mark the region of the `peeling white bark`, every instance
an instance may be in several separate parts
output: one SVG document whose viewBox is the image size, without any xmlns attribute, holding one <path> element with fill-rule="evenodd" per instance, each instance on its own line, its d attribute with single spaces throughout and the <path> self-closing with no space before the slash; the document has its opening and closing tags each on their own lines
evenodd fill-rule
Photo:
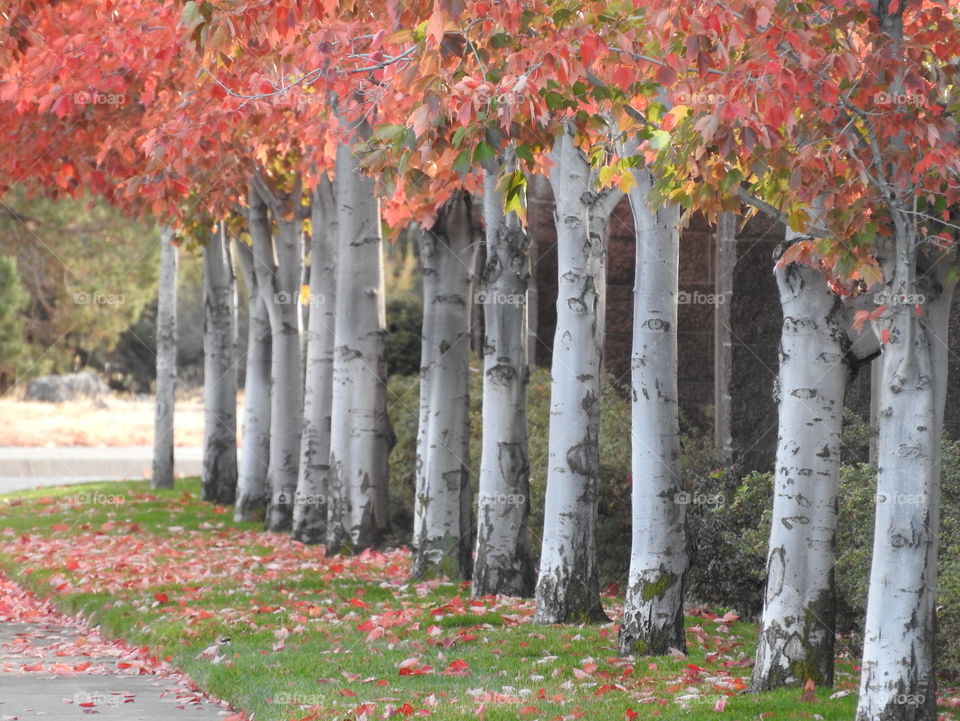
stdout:
<svg viewBox="0 0 960 721">
<path fill-rule="evenodd" d="M 835 592 L 834 569 L 843 402 L 850 369 L 848 362 L 850 347 L 841 300 L 831 291 L 819 269 L 795 263 L 775 270 L 783 313 L 779 378 L 779 440 L 776 462 L 773 512 L 768 557 L 765 603 L 752 681 L 753 691 L 763 691 L 813 680 L 817 685 L 832 685 L 835 629 Z M 784 249 L 799 235 L 788 230 Z"/>
<path fill-rule="evenodd" d="M 266 529 L 274 531 L 291 530 L 293 506 L 298 474 L 300 430 L 302 415 L 302 383 L 299 294 L 301 251 L 300 189 L 299 182 L 286 199 L 276 198 L 259 177 L 255 175 L 250 194 L 249 224 L 253 241 L 254 269 L 270 322 L 271 332 L 271 396 L 270 451 L 268 470 L 269 503 L 267 508 Z M 278 231 L 274 238 L 267 211 L 269 207 L 276 222 Z"/>
<path fill-rule="evenodd" d="M 313 190 L 309 287 L 310 291 L 303 423 L 301 435 L 301 455 L 293 522 L 293 538 L 308 543 L 319 543 L 325 540 L 326 534 L 333 378 L 334 340 L 336 313 L 337 221 L 333 182 L 323 175 Z"/>
<path fill-rule="evenodd" d="M 492 594 L 527 597 L 533 594 L 535 577 L 528 522 L 530 508 L 527 421 L 527 384 L 529 376 L 527 357 L 527 286 L 530 275 L 529 240 L 515 212 L 504 214 L 504 196 L 497 188 L 497 171 L 496 167 L 484 171 L 483 209 L 486 232 L 486 261 L 483 271 L 481 291 L 484 310 L 482 443 L 479 476 L 477 534 L 472 593 L 476 597 Z M 508 171 L 513 169 L 513 157 L 508 156 L 503 163 Z"/>
<path fill-rule="evenodd" d="M 414 578 L 437 576 L 468 579 L 470 571 L 472 501 L 469 474 L 469 368 L 471 325 L 471 297 L 478 239 L 472 215 L 472 200 L 468 194 L 458 191 L 440 210 L 433 229 L 420 231 L 420 253 L 424 304 L 420 381 L 420 409 L 417 451 L 417 473 L 413 541 L 414 550 L 412 574 Z"/>
<path fill-rule="evenodd" d="M 237 378 L 235 358 L 236 331 L 235 326 L 236 290 L 230 250 L 222 223 L 220 228 L 213 233 L 203 249 L 204 329 L 204 386 L 203 390 L 204 426 L 202 475 L 202 500 L 222 504 L 233 504 L 235 500 L 238 473 L 236 423 Z"/>
<path fill-rule="evenodd" d="M 387 461 L 392 435 L 387 416 L 384 348 L 385 318 L 381 233 L 379 207 L 374 180 L 360 172 L 350 148 L 342 143 L 337 150 L 335 185 L 338 230 L 336 287 L 337 291 L 333 376 L 331 445 L 327 529 L 328 545 L 332 552 L 347 547 L 357 550 L 378 545 L 389 529 L 387 471 Z"/>
<path fill-rule="evenodd" d="M 632 554 L 619 643 L 620 654 L 665 655 L 673 649 L 686 650 L 683 622 L 683 593 L 689 562 L 686 528 L 686 500 L 680 479 L 680 458 L 677 388 L 677 313 L 680 215 L 678 206 L 664 205 L 652 211 L 649 204 L 653 178 L 648 170 L 633 170 L 635 185 L 628 194 L 634 220 L 636 253 L 632 358 Z"/>
<path fill-rule="evenodd" d="M 596 550 L 597 491 L 599 475 L 599 389 L 602 346 L 600 308 L 605 263 L 603 227 L 619 196 L 611 191 L 595 192 L 595 180 L 583 152 L 575 145 L 572 129 L 568 127 L 556 139 L 551 155 L 554 165 L 549 176 L 556 202 L 558 273 L 557 321 L 553 353 L 548 468 L 541 561 L 535 596 L 537 605 L 535 621 L 544 624 L 606 619 L 600 602 Z"/>
<path fill-rule="evenodd" d="M 177 356 L 176 305 L 177 275 L 177 250 L 173 243 L 173 230 L 166 226 L 161 233 L 161 243 L 156 345 L 155 427 L 154 438 L 152 488 L 172 488 L 174 484 L 174 420 Z"/>
<path fill-rule="evenodd" d="M 259 289 L 254 272 L 252 250 L 247 244 L 237 243 L 236 249 L 248 295 L 248 330 L 243 413 L 243 442 L 239 462 L 237 495 L 234 516 L 234 521 L 250 521 L 256 510 L 265 509 L 269 494 L 267 479 L 270 443 L 270 421 L 271 339 L 270 322 L 263 296 Z"/>
<path fill-rule="evenodd" d="M 882 352 L 878 448 L 878 478 L 875 528 L 857 717 L 858 721 L 936 721 L 934 652 L 940 486 L 940 446 L 946 383 L 944 349 L 953 284 L 936 269 L 929 271 L 935 282 L 920 290 L 916 233 L 911 214 L 894 209 L 895 247 L 888 255 L 896 259 L 885 290 L 891 297 L 923 295 L 922 315 L 917 315 L 913 304 L 893 303 L 877 325 L 890 332 Z"/>
</svg>

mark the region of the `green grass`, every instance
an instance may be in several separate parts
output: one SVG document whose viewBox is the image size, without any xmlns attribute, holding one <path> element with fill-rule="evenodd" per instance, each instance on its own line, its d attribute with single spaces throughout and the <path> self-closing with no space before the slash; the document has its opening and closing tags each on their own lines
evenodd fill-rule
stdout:
<svg viewBox="0 0 960 721">
<path fill-rule="evenodd" d="M 229 511 L 198 501 L 199 483 L 193 478 L 172 491 L 150 491 L 144 482 L 93 484 L 33 491 L 0 500 L 0 543 L 0 564 L 11 576 L 67 613 L 83 613 L 112 637 L 148 647 L 191 675 L 203 688 L 262 720 L 357 718 L 364 704 L 372 704 L 370 718 L 413 715 L 422 710 L 439 720 L 484 719 L 625 719 L 629 711 L 639 718 L 730 719 L 850 719 L 854 716 L 856 694 L 830 700 L 833 689 L 817 689 L 817 703 L 801 702 L 798 688 L 757 695 L 735 691 L 721 714 L 713 708 L 724 695 L 722 684 L 739 689 L 747 679 L 756 641 L 756 626 L 688 616 L 688 657 L 617 659 L 615 624 L 544 628 L 531 623 L 532 602 L 501 599 L 469 600 L 469 589 L 456 582 L 410 583 L 406 555 L 394 552 L 368 561 L 351 558 L 324 558 L 321 549 L 304 547 L 280 536 L 262 533 L 258 524 L 233 524 Z M 856 674 L 849 662 L 838 665 L 837 689 L 855 690 Z M 215 663 L 202 653 L 219 639 L 227 638 Z M 90 501 L 110 495 L 124 498 L 122 505 Z M 606 597 L 613 617 L 621 600 Z M 400 673 L 405 666 L 424 675 Z"/>
</svg>

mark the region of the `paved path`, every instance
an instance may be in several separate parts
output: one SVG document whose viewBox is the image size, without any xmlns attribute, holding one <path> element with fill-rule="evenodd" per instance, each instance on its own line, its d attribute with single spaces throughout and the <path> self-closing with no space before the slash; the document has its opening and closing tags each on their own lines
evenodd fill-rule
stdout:
<svg viewBox="0 0 960 721">
<path fill-rule="evenodd" d="M 182 719 L 233 721 L 243 718 L 202 696 L 190 679 L 170 667 L 151 658 L 141 650 L 102 637 L 98 632 L 57 613 L 50 606 L 0 574 L 0 720 L 42 718 L 56 721 L 89 718 L 90 714 L 127 721 L 175 721 Z"/>
<path fill-rule="evenodd" d="M 42 448 L 20 447 L 0 447 L 0 494 L 37 487 L 106 480 L 147 479 L 152 471 L 152 446 L 130 447 L 56 447 Z M 195 447 L 178 447 L 175 451 L 175 471 L 178 476 L 200 475 L 202 462 L 202 449 Z"/>
</svg>

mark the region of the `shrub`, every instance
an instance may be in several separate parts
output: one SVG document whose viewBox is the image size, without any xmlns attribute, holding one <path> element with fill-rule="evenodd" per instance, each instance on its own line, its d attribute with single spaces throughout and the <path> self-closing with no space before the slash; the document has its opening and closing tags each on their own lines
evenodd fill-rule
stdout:
<svg viewBox="0 0 960 721">
<path fill-rule="evenodd" d="M 18 273 L 16 259 L 0 254 L 0 392 L 6 392 L 15 381 L 23 364 L 20 360 L 26 349 L 24 338 L 24 320 L 22 312 L 28 300 L 28 296 L 22 284 Z"/>
<path fill-rule="evenodd" d="M 411 295 L 405 295 L 388 300 L 386 307 L 386 315 L 387 333 L 385 341 L 385 351 L 388 375 L 418 375 L 420 370 L 422 314 L 422 302 Z"/>
<path fill-rule="evenodd" d="M 622 388 L 616 385 L 610 376 L 603 376 L 601 391 L 600 471 L 597 540 L 601 584 L 605 586 L 612 583 L 623 584 L 628 570 L 630 550 L 630 403 Z M 394 542 L 409 545 L 412 526 L 419 396 L 419 377 L 407 375 L 391 377 L 388 384 L 388 410 L 397 440 L 390 457 L 390 482 L 391 504 L 394 509 Z M 550 374 L 547 369 L 532 369 L 528 389 L 528 418 L 531 510 L 530 529 L 534 557 L 539 558 L 542 535 L 548 453 L 548 433 L 550 414 Z M 482 373 L 475 367 L 470 386 L 471 425 L 470 463 L 474 494 L 476 494 L 480 458 Z"/>
<path fill-rule="evenodd" d="M 772 511 L 773 473 L 752 473 L 740 480 L 729 502 L 720 507 L 714 517 L 704 513 L 699 521 L 690 523 L 702 550 L 694 554 L 689 597 L 711 604 L 733 606 L 743 614 L 756 616 L 762 609 L 766 557 Z M 873 538 L 877 470 L 867 463 L 841 466 L 839 483 L 838 526 L 836 544 L 837 630 L 845 635 L 854 657 L 860 654 L 868 590 Z M 938 666 L 940 672 L 952 677 L 960 673 L 960 512 L 960 442 L 944 441 L 943 450 L 939 581 L 938 590 Z M 860 435 L 863 430 L 854 422 L 851 428 Z"/>
</svg>

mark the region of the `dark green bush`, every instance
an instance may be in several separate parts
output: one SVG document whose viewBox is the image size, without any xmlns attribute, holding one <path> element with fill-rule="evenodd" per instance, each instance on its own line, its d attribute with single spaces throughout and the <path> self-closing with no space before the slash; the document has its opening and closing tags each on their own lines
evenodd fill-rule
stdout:
<svg viewBox="0 0 960 721">
<path fill-rule="evenodd" d="M 386 316 L 387 334 L 385 340 L 385 352 L 388 375 L 418 375 L 420 370 L 422 313 L 422 302 L 412 295 L 404 295 L 386 301 Z"/>
<path fill-rule="evenodd" d="M 24 319 L 22 312 L 28 301 L 29 297 L 21 282 L 15 258 L 0 254 L 0 393 L 5 393 L 14 383 L 24 364 L 22 358 L 26 351 L 23 334 L 24 328 Z"/>
<path fill-rule="evenodd" d="M 601 583 L 606 586 L 612 583 L 623 585 L 628 572 L 630 549 L 630 404 L 623 388 L 616 385 L 609 375 L 602 379 L 600 448 L 601 472 L 599 491 L 597 539 Z M 410 540 L 415 480 L 416 438 L 418 420 L 419 376 L 393 376 L 388 383 L 388 410 L 397 440 L 390 458 L 390 480 L 391 504 L 394 509 L 394 542 L 408 544 Z M 547 369 L 532 369 L 528 390 L 528 415 L 531 513 L 530 527 L 534 556 L 538 559 L 541 545 L 548 453 L 548 433 L 550 414 L 550 375 Z M 482 375 L 477 365 L 471 376 L 471 476 L 476 494 L 480 455 Z"/>
<path fill-rule="evenodd" d="M 740 479 L 730 468 L 726 468 L 708 429 L 695 427 L 681 419 L 681 465 L 685 490 L 710 502 L 689 505 L 691 565 L 687 594 L 691 602 L 735 608 L 741 615 L 756 617 L 761 613 L 772 502 L 773 474 L 753 472 Z M 601 394 L 600 482 L 597 537 L 601 583 L 625 586 L 630 556 L 630 402 L 623 389 L 604 377 Z M 847 635 L 855 655 L 865 612 L 872 542 L 876 471 L 869 464 L 854 464 L 841 467 L 837 548 L 838 630 Z M 939 668 L 950 675 L 960 672 L 960 442 L 944 443 L 940 578 L 938 598 Z M 409 544 L 412 522 L 419 384 L 418 376 L 395 376 L 390 379 L 388 401 L 397 441 L 390 459 L 391 489 L 396 543 Z M 541 546 L 550 412 L 550 374 L 544 369 L 533 370 L 528 388 L 531 480 L 531 535 L 536 559 Z M 471 476 L 476 484 L 480 447 L 481 373 L 474 372 L 471 379 Z M 853 414 L 845 415 L 843 451 L 856 457 L 865 451 L 874 433 Z"/>
<path fill-rule="evenodd" d="M 718 605 L 731 605 L 743 614 L 756 615 L 761 611 L 767 548 L 771 519 L 773 474 L 752 473 L 741 480 L 728 502 L 719 508 L 715 517 L 706 516 L 706 524 L 690 524 L 703 545 L 703 552 L 695 554 L 690 586 L 691 598 Z M 873 538 L 877 470 L 867 463 L 841 466 L 836 547 L 837 628 L 845 637 L 854 657 L 859 655 L 866 609 Z M 943 674 L 954 676 L 960 673 L 960 442 L 944 441 L 943 452 L 940 551 L 940 570 L 938 588 L 938 667 Z M 862 440 L 869 440 L 870 434 L 854 421 L 850 429 Z"/>
</svg>

